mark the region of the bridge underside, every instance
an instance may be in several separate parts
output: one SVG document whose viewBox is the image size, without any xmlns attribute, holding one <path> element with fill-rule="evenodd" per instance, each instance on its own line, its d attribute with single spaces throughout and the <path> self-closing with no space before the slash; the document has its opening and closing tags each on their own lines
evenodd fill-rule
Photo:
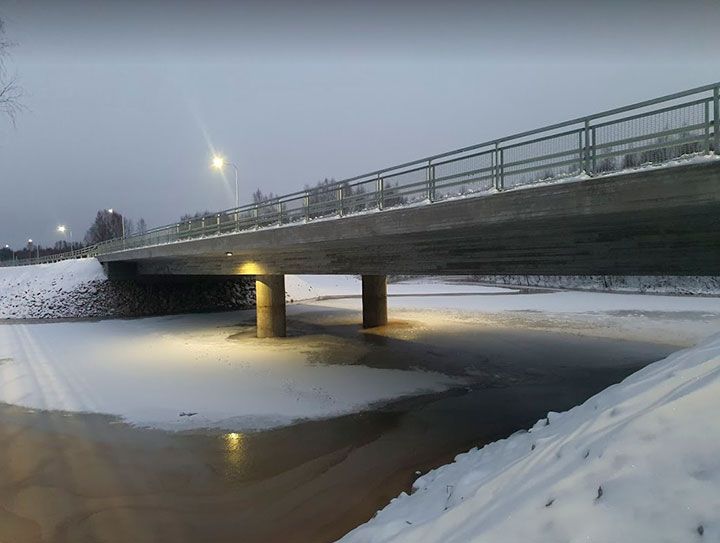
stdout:
<svg viewBox="0 0 720 543">
<path fill-rule="evenodd" d="M 142 276 L 209 275 L 358 274 L 369 276 L 397 274 L 682 275 L 717 275 L 720 271 L 720 160 L 705 163 L 646 170 L 576 182 L 555 184 L 386 211 L 207 238 L 114 253 L 99 257 L 110 273 Z"/>
</svg>

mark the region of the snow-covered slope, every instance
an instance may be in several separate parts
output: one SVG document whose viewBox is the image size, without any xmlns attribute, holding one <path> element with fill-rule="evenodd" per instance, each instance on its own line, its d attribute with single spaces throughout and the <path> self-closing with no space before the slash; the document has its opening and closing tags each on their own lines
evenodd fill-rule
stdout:
<svg viewBox="0 0 720 543">
<path fill-rule="evenodd" d="M 49 264 L 0 268 L 0 300 L 4 300 L 9 293 L 18 294 L 37 294 L 50 298 L 60 293 L 72 291 L 82 284 L 94 281 L 105 281 L 106 278 L 101 264 L 94 258 L 70 260 Z"/>
<path fill-rule="evenodd" d="M 488 542 L 681 542 L 720 541 L 720 406 L 720 334 L 647 367 L 565 413 L 550 413 L 530 430 L 458 456 L 454 462 L 422 476 L 414 483 L 414 493 L 396 498 L 373 519 L 341 539 L 342 543 L 426 542 L 451 543 Z"/>
<path fill-rule="evenodd" d="M 57 317 L 62 316 L 80 316 L 71 313 L 74 303 L 72 298 L 80 292 L 91 290 L 97 285 L 106 281 L 102 266 L 95 258 L 70 260 L 49 264 L 0 268 L 0 319 Z"/>
</svg>

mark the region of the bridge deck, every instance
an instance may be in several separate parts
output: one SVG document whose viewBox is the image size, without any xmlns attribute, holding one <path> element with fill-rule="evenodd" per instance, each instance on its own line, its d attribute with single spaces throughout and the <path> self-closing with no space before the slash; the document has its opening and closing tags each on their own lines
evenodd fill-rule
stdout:
<svg viewBox="0 0 720 543">
<path fill-rule="evenodd" d="M 709 161 L 536 187 L 365 214 L 203 238 L 117 252 L 98 256 L 113 271 L 145 275 L 215 275 L 304 273 L 387 274 L 508 274 L 716 275 L 720 272 L 720 161 Z"/>
</svg>

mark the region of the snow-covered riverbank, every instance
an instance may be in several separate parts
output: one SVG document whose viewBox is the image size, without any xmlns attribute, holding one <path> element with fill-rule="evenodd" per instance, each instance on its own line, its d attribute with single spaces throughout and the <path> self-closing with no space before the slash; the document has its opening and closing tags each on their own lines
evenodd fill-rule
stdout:
<svg viewBox="0 0 720 543">
<path fill-rule="evenodd" d="M 645 368 L 565 413 L 551 413 L 529 430 L 458 456 L 455 461 L 415 480 L 412 495 L 401 494 L 372 520 L 341 539 L 342 543 L 424 542 L 428 543 L 588 541 L 658 542 L 717 541 L 720 537 L 720 419 L 715 415 L 720 408 L 720 334 Z"/>
</svg>

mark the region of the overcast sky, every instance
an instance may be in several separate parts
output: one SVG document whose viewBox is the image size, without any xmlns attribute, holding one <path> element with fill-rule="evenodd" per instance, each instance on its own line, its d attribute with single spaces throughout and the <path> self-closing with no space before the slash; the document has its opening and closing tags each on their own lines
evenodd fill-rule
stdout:
<svg viewBox="0 0 720 543">
<path fill-rule="evenodd" d="M 55 226 L 69 223 L 78 241 L 99 209 L 112 207 L 153 227 L 171 222 L 186 212 L 231 208 L 234 188 L 208 166 L 214 148 L 240 166 L 242 202 L 257 188 L 284 194 L 326 177 L 340 178 L 574 117 L 720 80 L 720 2 L 714 1 L 493 2 L 307 2 L 185 2 L 27 1 L 2 0 L 0 9 L 8 38 L 15 43 L 8 66 L 24 87 L 27 110 L 19 116 L 16 129 L 0 118 L 0 244 L 22 245 L 30 237 L 48 245 L 60 239 Z"/>
</svg>

